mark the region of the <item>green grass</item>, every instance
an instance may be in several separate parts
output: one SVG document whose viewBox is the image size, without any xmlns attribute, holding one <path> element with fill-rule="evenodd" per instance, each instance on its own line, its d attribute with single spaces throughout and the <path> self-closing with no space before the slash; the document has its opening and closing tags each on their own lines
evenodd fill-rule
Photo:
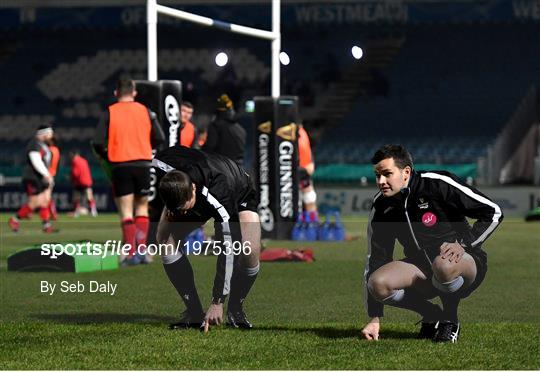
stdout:
<svg viewBox="0 0 540 372">
<path fill-rule="evenodd" d="M 463 327 L 459 344 L 451 345 L 415 340 L 417 315 L 401 310 L 387 307 L 380 342 L 368 342 L 360 339 L 360 329 L 367 319 L 363 305 L 363 273 L 366 250 L 366 219 L 346 219 L 348 232 L 359 236 L 359 240 L 342 243 L 298 243 L 277 241 L 267 242 L 268 247 L 313 247 L 316 259 L 315 263 L 263 263 L 259 278 L 246 304 L 246 309 L 257 329 L 248 333 L 215 326 L 208 335 L 195 331 L 169 331 L 165 325 L 175 319 L 182 307 L 174 289 L 168 281 L 159 263 L 107 272 L 79 274 L 65 273 L 14 273 L 6 271 L 6 257 L 21 248 L 38 243 L 87 239 L 98 241 L 120 238 L 119 223 L 114 215 L 73 220 L 64 216 L 59 222 L 60 234 L 44 235 L 39 231 L 39 223 L 24 223 L 20 234 L 14 234 L 6 230 L 7 214 L 0 217 L 1 233 L 0 272 L 0 368 L 6 369 L 540 369 L 539 347 L 540 343 L 539 285 L 540 242 L 538 224 L 529 224 L 516 220 L 506 220 L 485 247 L 489 256 L 489 273 L 483 285 L 469 298 L 461 302 L 460 313 Z M 63 280 L 86 283 L 90 280 L 111 281 L 119 285 L 115 296 L 104 294 L 74 294 L 56 293 L 52 296 L 40 293 L 40 280 L 59 283 Z M 201 299 L 208 304 L 216 259 L 196 256 L 192 260 Z"/>
</svg>

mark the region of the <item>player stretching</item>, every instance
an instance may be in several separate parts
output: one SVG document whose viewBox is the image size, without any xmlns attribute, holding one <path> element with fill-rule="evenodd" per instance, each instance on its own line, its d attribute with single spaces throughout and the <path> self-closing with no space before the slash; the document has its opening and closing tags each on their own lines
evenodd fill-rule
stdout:
<svg viewBox="0 0 540 372">
<path fill-rule="evenodd" d="M 12 231 L 17 232 L 20 227 L 20 219 L 25 219 L 30 218 L 32 213 L 35 209 L 40 208 L 40 215 L 43 225 L 42 230 L 46 233 L 55 232 L 50 221 L 48 190 L 49 186 L 53 184 L 53 178 L 50 174 L 48 168 L 51 163 L 51 152 L 46 143 L 53 137 L 53 129 L 49 126 L 43 125 L 38 128 L 35 136 L 29 143 L 26 149 L 26 153 L 27 163 L 23 175 L 23 185 L 28 196 L 28 201 L 19 210 L 15 216 L 10 218 L 8 222 Z"/>
<path fill-rule="evenodd" d="M 164 201 L 165 206 L 158 225 L 157 239 L 158 243 L 173 243 L 175 247 L 193 230 L 202 226 L 210 218 L 214 218 L 215 234 L 214 244 L 221 250 L 217 263 L 212 295 L 212 303 L 205 315 L 196 289 L 192 268 L 187 256 L 182 252 L 174 252 L 162 256 L 163 265 L 169 278 L 184 302 L 187 309 L 178 323 L 172 324 L 170 328 L 206 327 L 210 324 L 220 325 L 223 320 L 223 304 L 228 294 L 227 324 L 236 328 L 251 329 L 252 325 L 247 318 L 243 308 L 243 303 L 256 279 L 259 269 L 260 239 L 261 235 L 255 190 L 247 173 L 232 160 L 217 154 L 208 154 L 198 150 L 177 146 L 165 150 L 157 155 L 153 162 L 159 180 L 158 195 L 153 202 L 153 207 L 160 208 L 154 204 Z M 242 252 L 231 252 L 229 247 L 246 247 Z"/>
<path fill-rule="evenodd" d="M 379 149 L 371 158 L 380 192 L 375 196 L 368 226 L 368 253 L 365 273 L 368 315 L 373 319 L 361 330 L 364 337 L 371 340 L 379 338 L 380 321 L 385 304 L 415 311 L 423 317 L 419 338 L 431 339 L 436 342 L 456 342 L 460 332 L 460 325 L 458 321 L 458 305 L 461 299 L 470 295 L 484 280 L 487 269 L 487 255 L 480 247 L 504 218 L 500 207 L 477 190 L 463 183 L 453 174 L 442 171 L 414 171 L 411 155 L 402 145 L 386 145 Z M 405 259 L 393 261 L 394 244 L 397 239 L 404 248 Z M 443 309 L 427 300 L 439 295 L 443 305 Z M 471 228 L 467 221 L 467 217 L 477 220 Z"/>
</svg>

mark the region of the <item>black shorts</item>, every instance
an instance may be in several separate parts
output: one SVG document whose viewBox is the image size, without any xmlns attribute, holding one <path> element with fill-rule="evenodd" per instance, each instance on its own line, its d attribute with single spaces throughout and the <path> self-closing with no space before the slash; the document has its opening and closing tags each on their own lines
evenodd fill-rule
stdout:
<svg viewBox="0 0 540 372">
<path fill-rule="evenodd" d="M 39 179 L 23 179 L 23 185 L 24 189 L 28 196 L 38 195 L 40 194 L 47 189 L 49 185 L 45 180 Z"/>
<path fill-rule="evenodd" d="M 76 185 L 75 184 L 74 189 L 77 191 L 81 193 L 87 192 L 85 191 L 91 187 L 92 186 L 84 185 Z"/>
<path fill-rule="evenodd" d="M 473 291 L 477 289 L 484 280 L 486 276 L 488 267 L 487 262 L 487 254 L 483 250 L 479 249 L 469 250 L 466 251 L 475 261 L 477 272 L 475 279 L 468 287 L 462 288 L 455 293 L 462 298 L 467 298 Z M 431 267 L 426 259 L 423 259 L 406 257 L 400 261 L 415 265 L 425 274 L 430 282 L 433 274 Z M 434 288 L 433 296 L 437 295 L 438 291 Z"/>
<path fill-rule="evenodd" d="M 477 289 L 484 280 L 486 276 L 488 268 L 487 260 L 487 256 L 486 252 L 480 249 L 475 249 L 473 250 L 468 250 L 465 252 L 472 256 L 476 264 L 477 272 L 475 279 L 469 286 L 458 291 L 461 298 L 465 298 L 469 296 L 473 291 Z"/>
<path fill-rule="evenodd" d="M 302 190 L 308 187 L 312 184 L 312 179 L 311 177 L 305 168 L 298 167 L 298 171 L 299 175 L 298 174 L 300 189 Z"/>
<path fill-rule="evenodd" d="M 112 169 L 112 176 L 113 192 L 115 197 L 119 197 L 131 194 L 139 196 L 146 196 L 150 194 L 150 168 L 141 166 L 117 166 Z"/>
</svg>

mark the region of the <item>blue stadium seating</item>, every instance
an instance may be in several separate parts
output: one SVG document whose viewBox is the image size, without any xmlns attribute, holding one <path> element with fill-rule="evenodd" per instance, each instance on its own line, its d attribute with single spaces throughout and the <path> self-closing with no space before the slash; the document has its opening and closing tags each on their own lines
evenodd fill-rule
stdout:
<svg viewBox="0 0 540 372">
<path fill-rule="evenodd" d="M 359 98 L 348 115 L 320 137 L 314 137 L 316 162 L 321 163 L 365 163 L 380 143 L 399 142 L 409 145 L 417 162 L 435 162 L 452 163 L 473 162 L 482 155 L 513 112 L 529 87 L 540 82 L 540 65 L 537 61 L 537 48 L 540 44 L 538 26 L 523 24 L 437 25 L 409 26 L 402 31 L 405 41 L 395 59 L 382 73 L 388 82 L 388 94 L 367 94 Z M 82 147 L 83 154 L 91 159 L 88 141 L 100 111 L 113 100 L 112 89 L 118 74 L 126 72 L 137 78 L 144 78 L 146 69 L 146 35 L 144 27 L 122 28 L 113 29 L 49 30 L 18 29 L 15 34 L 2 33 L 0 40 L 5 47 L 0 58 L 0 71 L 5 89 L 0 90 L 0 122 L 12 136 L 0 139 L 1 165 L 18 164 L 24 144 L 32 132 L 29 126 L 20 124 L 32 115 L 34 128 L 41 118 L 52 116 L 55 125 L 64 135 L 61 144 L 65 154 L 71 148 Z M 197 112 L 205 121 L 211 115 L 216 93 L 231 88 L 238 103 L 254 95 L 269 94 L 269 49 L 267 43 L 205 29 L 185 27 L 180 30 L 160 28 L 160 76 L 193 83 L 195 90 L 185 95 L 196 103 Z M 315 104 L 313 97 L 321 96 L 333 81 L 347 78 L 345 72 L 352 62 L 350 57 L 344 59 L 342 51 L 350 47 L 352 37 L 367 40 L 369 33 L 363 28 L 359 30 L 295 29 L 291 38 L 284 32 L 283 49 L 288 51 L 293 63 L 283 68 L 284 94 L 301 94 L 301 111 Z M 220 72 L 205 65 L 224 45 L 232 52 L 231 64 L 234 71 Z M 250 116 L 243 116 L 241 121 L 249 126 Z"/>
<path fill-rule="evenodd" d="M 401 142 L 408 145 L 417 159 L 422 162 L 441 162 L 450 163 L 473 162 L 482 155 L 512 114 L 532 84 L 540 83 L 540 66 L 535 59 L 540 38 L 538 33 L 534 34 L 528 26 L 517 27 L 508 25 L 486 26 L 430 26 L 415 27 L 407 31 L 406 42 L 386 73 L 390 88 L 387 96 L 362 97 L 341 125 L 325 134 L 325 143 L 318 148 L 317 159 L 321 163 L 367 161 L 375 143 Z M 357 138 L 357 145 L 342 146 L 343 138 Z M 367 149 L 354 151 L 354 147 Z"/>
</svg>

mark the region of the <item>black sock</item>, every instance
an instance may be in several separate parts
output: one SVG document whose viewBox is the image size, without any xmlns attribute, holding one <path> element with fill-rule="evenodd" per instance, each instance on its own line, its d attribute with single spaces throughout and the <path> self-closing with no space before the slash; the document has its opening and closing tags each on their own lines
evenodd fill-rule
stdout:
<svg viewBox="0 0 540 372">
<path fill-rule="evenodd" d="M 188 258 L 184 254 L 181 258 L 174 262 L 169 264 L 163 264 L 166 273 L 169 279 L 181 297 L 189 313 L 198 315 L 204 313 L 204 312 L 195 284 L 193 270 Z"/>
<path fill-rule="evenodd" d="M 422 320 L 429 321 L 433 321 L 440 320 L 441 310 L 439 306 L 429 301 L 425 298 L 421 296 L 418 292 L 406 288 L 403 298 L 399 301 L 390 305 L 397 307 L 402 308 L 413 311 L 417 313 L 422 316 Z"/>
<path fill-rule="evenodd" d="M 233 311 L 242 309 L 242 306 L 244 301 L 251 289 L 258 275 L 259 269 L 259 263 L 256 267 L 250 268 L 236 267 L 233 273 L 231 280 L 231 287 L 228 305 L 228 310 Z"/>
<path fill-rule="evenodd" d="M 461 298 L 453 294 L 444 294 L 440 295 L 441 301 L 443 305 L 443 320 L 446 320 L 454 322 L 458 322 L 458 306 L 460 302 Z"/>
</svg>

